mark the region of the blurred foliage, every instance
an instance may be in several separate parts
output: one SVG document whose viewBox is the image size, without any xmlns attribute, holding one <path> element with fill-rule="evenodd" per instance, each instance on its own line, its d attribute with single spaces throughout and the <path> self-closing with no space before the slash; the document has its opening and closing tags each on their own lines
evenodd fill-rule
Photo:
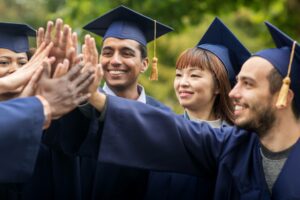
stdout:
<svg viewBox="0 0 300 200">
<path fill-rule="evenodd" d="M 293 38 L 299 41 L 300 37 L 300 19 L 297 14 L 300 9 L 300 0 L 241 0 L 207 0 L 203 1 L 197 0 L 115 0 L 37 0 L 33 1 L 23 0 L 0 0 L 1 21 L 11 21 L 28 23 L 34 27 L 45 26 L 47 20 L 53 20 L 59 17 L 72 26 L 75 31 L 80 35 L 81 40 L 87 32 L 83 31 L 81 27 L 100 15 L 117 6 L 122 4 L 171 26 L 174 27 L 175 31 L 157 40 L 157 52 L 159 59 L 159 82 L 152 82 L 148 80 L 149 71 L 140 77 L 140 81 L 146 88 L 147 93 L 162 101 L 171 107 L 177 112 L 183 112 L 178 104 L 173 89 L 173 80 L 175 72 L 175 65 L 178 55 L 187 48 L 193 47 L 199 40 L 215 16 L 219 16 L 247 47 L 253 52 L 260 49 L 273 46 L 272 41 L 263 23 L 266 19 L 277 26 Z M 153 54 L 153 44 L 149 43 L 148 47 L 150 61 Z M 98 44 L 101 44 L 101 38 L 95 35 Z"/>
</svg>

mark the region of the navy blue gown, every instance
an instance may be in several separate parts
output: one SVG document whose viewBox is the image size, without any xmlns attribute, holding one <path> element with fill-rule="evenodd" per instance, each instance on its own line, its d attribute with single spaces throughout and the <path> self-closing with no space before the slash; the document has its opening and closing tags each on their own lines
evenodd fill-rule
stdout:
<svg viewBox="0 0 300 200">
<path fill-rule="evenodd" d="M 215 179 L 215 188 L 214 199 L 274 199 L 278 200 L 295 199 L 300 199 L 300 141 L 298 141 L 291 151 L 287 160 L 273 187 L 271 196 L 268 190 L 264 175 L 260 151 L 260 144 L 259 139 L 255 133 L 244 130 L 237 127 L 223 127 L 220 129 L 213 129 L 206 123 L 194 123 L 173 114 L 159 110 L 143 104 L 114 97 L 109 97 L 108 99 L 98 160 L 100 162 L 111 163 L 145 169 L 177 172 L 183 173 Z"/>
<path fill-rule="evenodd" d="M 31 97 L 29 98 L 20 98 L 0 103 L 0 158 L 1 162 L 0 167 L 0 183 L 17 183 L 26 181 L 32 175 L 37 156 L 38 154 L 39 146 L 42 134 L 42 128 L 44 120 L 43 107 L 39 100 L 35 97 Z"/>
<path fill-rule="evenodd" d="M 58 200 L 68 199 L 77 200 L 100 199 L 141 199 L 144 197 L 148 179 L 149 171 L 147 170 L 111 164 L 97 162 L 98 152 L 101 139 L 103 124 L 98 120 L 99 114 L 92 108 L 93 118 L 88 118 L 78 109 L 76 109 L 58 120 L 52 122 L 50 128 L 43 133 L 42 141 L 40 148 L 33 175 L 25 184 L 7 184 L 0 187 L 0 199 L 16 200 L 23 199 L 33 200 L 38 199 L 49 200 L 53 199 Z M 165 106 L 147 95 L 147 104 L 163 109 L 170 110 Z"/>
</svg>

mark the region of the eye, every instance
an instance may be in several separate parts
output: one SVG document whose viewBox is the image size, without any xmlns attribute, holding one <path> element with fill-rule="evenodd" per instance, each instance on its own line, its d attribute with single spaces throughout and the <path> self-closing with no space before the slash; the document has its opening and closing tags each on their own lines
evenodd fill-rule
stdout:
<svg viewBox="0 0 300 200">
<path fill-rule="evenodd" d="M 249 88 L 253 86 L 253 84 L 249 81 L 246 80 L 243 82 L 246 87 Z"/>
<path fill-rule="evenodd" d="M 0 62 L 1 67 L 2 66 L 6 66 L 10 64 L 9 61 L 3 61 L 5 60 L 1 61 Z"/>
<path fill-rule="evenodd" d="M 19 61 L 18 65 L 19 63 L 19 66 L 23 66 L 23 65 L 27 64 L 27 61 Z"/>
<path fill-rule="evenodd" d="M 175 76 L 177 77 L 181 77 L 183 75 L 179 73 L 176 73 Z"/>
<path fill-rule="evenodd" d="M 198 74 L 191 74 L 191 77 L 196 78 L 201 78 L 202 76 Z"/>
<path fill-rule="evenodd" d="M 133 57 L 134 56 L 134 52 L 133 52 L 129 50 L 124 50 L 123 52 L 122 50 L 122 55 L 125 57 Z"/>
<path fill-rule="evenodd" d="M 101 54 L 103 56 L 107 57 L 112 56 L 113 52 L 108 50 L 103 50 Z"/>
</svg>

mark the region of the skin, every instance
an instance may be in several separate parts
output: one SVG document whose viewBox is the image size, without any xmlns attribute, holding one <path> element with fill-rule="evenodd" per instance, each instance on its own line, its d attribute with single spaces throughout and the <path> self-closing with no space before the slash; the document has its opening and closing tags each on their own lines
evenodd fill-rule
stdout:
<svg viewBox="0 0 300 200">
<path fill-rule="evenodd" d="M 8 49 L 6 49 L 0 48 L 0 77 L 3 77 L 7 75 L 11 74 L 17 70 L 19 68 L 20 68 L 28 62 L 28 58 L 25 52 L 21 53 L 16 53 Z"/>
<path fill-rule="evenodd" d="M 103 45 L 100 57 L 100 62 L 102 66 L 104 75 L 104 79 L 111 90 L 112 89 L 118 96 L 130 99 L 137 99 L 139 95 L 137 90 L 138 82 L 138 78 L 139 74 L 147 70 L 148 64 L 148 58 L 142 59 L 141 54 L 139 47 L 139 43 L 133 40 L 127 39 L 110 38 L 106 38 L 103 43 Z"/>
<path fill-rule="evenodd" d="M 53 44 L 51 43 L 47 45 L 44 42 L 36 51 L 36 52 L 29 61 L 25 52 L 21 53 L 17 53 L 8 49 L 0 49 L 0 70 L 1 74 L 0 81 L 0 100 L 5 100 L 13 98 L 18 97 L 32 96 L 34 92 L 29 87 L 35 84 L 31 80 L 36 72 L 41 66 L 44 61 L 47 60 L 51 63 L 53 63 L 55 59 L 53 58 L 48 59 L 48 55 L 51 48 L 52 48 Z"/>
<path fill-rule="evenodd" d="M 213 107 L 216 96 L 219 92 L 216 88 L 212 74 L 207 70 L 202 70 L 196 67 L 189 67 L 182 69 L 176 69 L 176 76 L 174 80 L 174 89 L 176 93 L 177 98 L 180 104 L 188 113 L 190 117 L 206 120 L 215 120 L 217 119 L 213 111 Z"/>
</svg>

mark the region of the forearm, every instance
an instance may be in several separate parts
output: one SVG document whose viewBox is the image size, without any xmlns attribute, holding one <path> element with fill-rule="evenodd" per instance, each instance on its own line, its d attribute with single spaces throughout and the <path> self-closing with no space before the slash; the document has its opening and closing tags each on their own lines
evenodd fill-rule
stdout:
<svg viewBox="0 0 300 200">
<path fill-rule="evenodd" d="M 97 90 L 97 91 L 92 94 L 89 100 L 90 103 L 97 111 L 102 112 L 105 106 L 106 98 L 107 98 L 106 95 Z"/>
<path fill-rule="evenodd" d="M 0 182 L 22 182 L 27 180 L 32 174 L 39 148 L 42 131 L 42 125 L 44 120 L 42 104 L 35 97 L 30 97 L 28 98 L 16 99 L 0 103 L 0 111 L 5 117 L 3 116 L 0 121 L 1 132 L 0 137 L 0 146 L 1 148 L 0 157 L 3 162 L 0 167 Z"/>
</svg>

